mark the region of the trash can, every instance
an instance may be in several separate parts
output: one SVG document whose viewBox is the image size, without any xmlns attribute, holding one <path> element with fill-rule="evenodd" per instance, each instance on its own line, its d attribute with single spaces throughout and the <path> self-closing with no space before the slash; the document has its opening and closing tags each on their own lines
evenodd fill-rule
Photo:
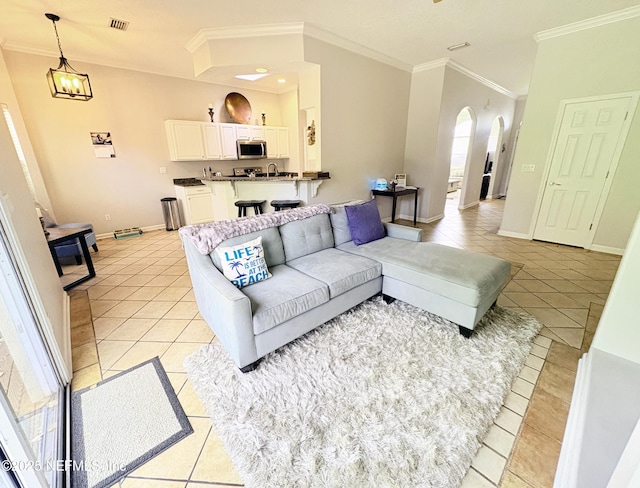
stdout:
<svg viewBox="0 0 640 488">
<path fill-rule="evenodd" d="M 177 198 L 173 197 L 167 197 L 161 199 L 161 203 L 162 207 L 165 225 L 167 231 L 177 230 L 182 226 L 181 221 L 178 203 Z"/>
</svg>

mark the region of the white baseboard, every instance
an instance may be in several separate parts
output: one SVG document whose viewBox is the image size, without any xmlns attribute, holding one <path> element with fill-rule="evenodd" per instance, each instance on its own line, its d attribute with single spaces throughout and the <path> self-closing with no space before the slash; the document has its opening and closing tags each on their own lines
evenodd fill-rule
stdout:
<svg viewBox="0 0 640 488">
<path fill-rule="evenodd" d="M 527 234 L 508 231 L 505 231 L 501 229 L 499 230 L 498 230 L 497 234 L 504 237 L 516 238 L 521 239 L 531 240 L 531 237 Z"/>
<path fill-rule="evenodd" d="M 480 204 L 479 200 L 467 204 L 462 207 L 459 207 L 460 210 L 465 210 L 472 207 L 477 206 Z"/>
<path fill-rule="evenodd" d="M 144 232 L 148 232 L 158 230 L 163 230 L 166 228 L 164 224 L 160 224 L 162 225 L 158 225 L 143 227 L 140 229 Z M 98 240 L 109 239 L 113 239 L 115 235 L 111 232 L 109 233 L 96 234 L 96 239 Z"/>
<path fill-rule="evenodd" d="M 624 253 L 624 249 L 622 248 L 618 248 L 607 246 L 605 246 L 594 244 L 593 243 L 589 249 L 592 251 L 600 252 L 610 254 L 618 255 L 622 256 Z"/>
<path fill-rule="evenodd" d="M 571 403 L 564 434 L 553 487 L 558 488 L 575 488 L 577 484 L 578 470 L 583 441 L 583 435 L 586 418 L 591 379 L 591 357 L 590 353 L 585 353 L 579 361 Z"/>
<path fill-rule="evenodd" d="M 427 218 L 427 219 L 419 217 L 415 220 L 418 222 L 427 224 L 440 220 L 445 217 L 443 213 L 439 215 L 434 217 Z M 400 214 L 396 216 L 396 220 L 400 219 L 404 220 L 413 221 L 413 215 Z M 391 223 L 391 217 L 381 218 L 381 220 L 386 223 Z"/>
</svg>

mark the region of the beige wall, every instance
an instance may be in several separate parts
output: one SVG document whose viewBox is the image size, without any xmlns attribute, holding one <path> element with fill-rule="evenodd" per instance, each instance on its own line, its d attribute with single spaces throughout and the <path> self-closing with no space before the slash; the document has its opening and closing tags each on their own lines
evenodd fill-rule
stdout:
<svg viewBox="0 0 640 488">
<path fill-rule="evenodd" d="M 93 222 L 97 233 L 109 233 L 116 229 L 138 226 L 143 227 L 163 224 L 159 198 L 174 195 L 172 178 L 198 176 L 205 164 L 227 174 L 239 162 L 170 162 L 163 121 L 169 119 L 208 120 L 207 105 L 212 102 L 216 110 L 215 121 L 225 122 L 223 103 L 225 95 L 234 89 L 228 87 L 96 65 L 77 63 L 76 69 L 90 74 L 94 95 L 94 100 L 83 102 L 54 99 L 48 93 L 43 73 L 56 62 L 50 58 L 6 50 L 7 66 L 33 146 L 59 222 Z M 401 70 L 314 39 L 305 38 L 305 56 L 308 61 L 321 65 L 322 129 L 322 170 L 331 172 L 332 178 L 321 185 L 316 202 L 334 202 L 354 198 L 369 198 L 370 181 L 380 176 L 389 178 L 403 169 L 403 161 L 410 74 Z M 268 125 L 290 125 L 293 144 L 292 170 L 299 169 L 297 140 L 305 135 L 300 132 L 295 91 L 280 95 L 242 90 L 256 112 L 266 111 Z M 116 156 L 112 159 L 94 158 L 89 131 L 111 131 Z M 381 212 L 390 214 L 390 205 L 381 201 Z M 289 161 L 280 161 L 279 169 L 288 169 Z M 161 165 L 167 168 L 167 174 L 159 174 Z M 105 221 L 104 214 L 111 214 L 112 222 Z"/>
<path fill-rule="evenodd" d="M 405 162 L 403 170 L 407 175 L 407 184 L 421 188 L 419 195 L 418 210 L 418 218 L 425 221 L 438 215 L 429 211 L 432 207 L 431 199 L 433 198 L 431 184 L 435 176 L 436 166 L 436 152 L 445 68 L 441 66 L 433 69 L 417 72 L 412 75 L 406 139 Z M 403 214 L 411 215 L 409 208 L 410 203 L 404 202 L 401 208 Z"/>
<path fill-rule="evenodd" d="M 225 95 L 235 89 L 230 87 L 102 66 L 77 63 L 76 69 L 90 74 L 95 99 L 85 102 L 54 99 L 50 96 L 44 75 L 57 61 L 51 58 L 5 50 L 4 56 L 26 126 L 58 220 L 62 222 L 92 222 L 97 233 L 109 233 L 116 229 L 161 225 L 163 221 L 160 198 L 174 195 L 173 178 L 201 176 L 204 164 L 227 174 L 239 161 L 217 162 L 170 162 L 163 120 L 172 119 L 208 121 L 207 104 L 214 103 L 216 123 L 229 121 L 223 107 Z M 280 98 L 287 96 L 242 90 L 254 109 L 254 118 L 258 119 L 260 111 L 265 111 L 269 125 L 283 125 Z M 111 131 L 116 157 L 111 159 L 96 158 L 91 145 L 89 131 Z M 287 103 L 288 119 L 296 118 Z M 167 174 L 161 174 L 159 167 L 167 167 Z M 105 214 L 111 214 L 112 222 L 105 221 Z M 286 164 L 279 164 L 280 169 L 286 169 Z"/>
<path fill-rule="evenodd" d="M 322 124 L 321 128 L 322 170 L 331 172 L 331 179 L 321 186 L 316 202 L 336 202 L 354 198 L 365 199 L 370 198 L 370 186 L 372 181 L 379 177 L 389 178 L 402 170 L 409 98 L 410 73 L 398 69 L 312 38 L 305 37 L 305 60 L 321 66 L 321 90 Z M 390 215 L 390 202 L 380 202 L 379 207 L 383 217 Z"/>
<path fill-rule="evenodd" d="M 637 52 L 640 41 L 640 17 L 586 30 L 540 42 L 510 182 L 501 231 L 518 235 L 528 236 L 534 222 L 535 205 L 541 186 L 561 100 L 627 92 L 640 89 L 640 57 Z M 624 249 L 640 205 L 640 192 L 637 185 L 640 180 L 640 166 L 637 161 L 640 150 L 640 117 L 637 113 L 631 127 L 594 240 L 594 245 L 612 249 Z M 524 173 L 519 169 L 525 164 L 536 165 L 534 173 Z"/>
<path fill-rule="evenodd" d="M 54 360 L 60 368 L 62 376 L 71 379 L 71 350 L 67 294 L 63 291 L 40 224 L 35 211 L 35 207 L 6 125 L 4 118 L 0 118 L 0 207 L 8 220 L 6 231 L 20 262 L 24 261 L 26 267 L 20 269 L 30 294 L 34 299 L 34 309 L 45 339 L 51 349 Z M 4 86 L 0 95 L 3 99 L 9 94 Z"/>
<path fill-rule="evenodd" d="M 405 167 L 409 184 L 421 187 L 419 214 L 420 220 L 429 221 L 442 217 L 445 205 L 452 143 L 457 115 L 465 107 L 471 108 L 477 120 L 470 162 L 464 196 L 466 205 L 470 206 L 478 203 L 491 125 L 498 115 L 502 115 L 505 125 L 503 141 L 508 142 L 515 104 L 515 100 L 448 66 L 441 66 L 429 70 L 414 73 L 412 80 L 405 160 Z M 490 100 L 490 108 L 484 108 Z"/>
</svg>

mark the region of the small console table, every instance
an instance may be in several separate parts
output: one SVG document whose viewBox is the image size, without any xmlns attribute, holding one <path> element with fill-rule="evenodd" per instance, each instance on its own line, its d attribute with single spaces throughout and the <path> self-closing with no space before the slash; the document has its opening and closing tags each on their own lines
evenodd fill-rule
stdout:
<svg viewBox="0 0 640 488">
<path fill-rule="evenodd" d="M 415 227 L 417 220 L 417 198 L 419 187 L 415 187 L 413 188 L 404 188 L 393 190 L 372 190 L 372 194 L 375 196 L 384 196 L 393 198 L 392 207 L 392 215 L 391 222 L 393 223 L 395 220 L 396 209 L 397 203 L 397 198 L 406 195 L 414 195 L 414 214 L 413 223 Z"/>
<path fill-rule="evenodd" d="M 63 276 L 62 268 L 55 249 L 56 244 L 77 238 L 80 244 L 88 271 L 88 275 L 84 276 L 77 280 L 62 287 L 66 291 L 96 276 L 95 270 L 92 261 L 91 255 L 86 242 L 85 235 L 92 232 L 91 227 L 77 228 L 57 228 L 47 228 L 49 234 L 46 238 L 58 275 Z"/>
</svg>

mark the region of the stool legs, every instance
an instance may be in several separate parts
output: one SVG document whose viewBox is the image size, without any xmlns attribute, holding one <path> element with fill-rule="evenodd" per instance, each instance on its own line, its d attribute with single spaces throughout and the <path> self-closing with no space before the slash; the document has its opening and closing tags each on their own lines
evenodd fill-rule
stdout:
<svg viewBox="0 0 640 488">
<path fill-rule="evenodd" d="M 235 201 L 235 205 L 238 209 L 238 217 L 247 217 L 247 208 L 253 208 L 254 214 L 258 215 L 263 213 L 263 209 L 262 207 L 266 200 L 261 201 L 259 200 L 240 200 L 236 202 Z"/>
</svg>

